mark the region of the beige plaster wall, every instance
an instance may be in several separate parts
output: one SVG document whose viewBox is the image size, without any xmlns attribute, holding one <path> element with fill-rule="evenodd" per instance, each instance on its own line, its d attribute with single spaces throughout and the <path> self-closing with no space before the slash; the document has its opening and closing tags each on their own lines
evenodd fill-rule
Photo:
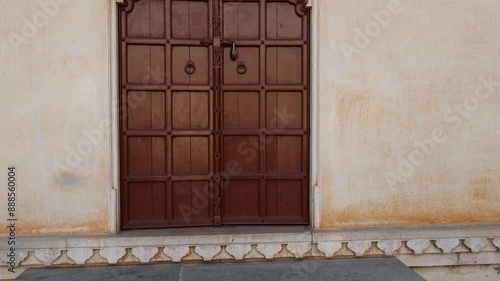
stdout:
<svg viewBox="0 0 500 281">
<path fill-rule="evenodd" d="M 490 79 L 500 82 L 500 0 L 422 0 L 418 1 L 400 0 L 318 0 L 314 4 L 319 13 L 319 150 L 320 226 L 324 228 L 339 227 L 352 227 L 500 223 L 500 83 L 489 83 Z"/>
<path fill-rule="evenodd" d="M 6 222 L 6 200 L 7 166 L 15 165 L 17 173 L 17 234 L 78 233 L 100 233 L 109 232 L 110 191 L 111 190 L 109 125 L 110 107 L 110 37 L 109 33 L 110 1 L 100 0 L 83 1 L 57 0 L 38 1 L 30 0 L 0 0 L 0 120 L 2 136 L 0 143 L 0 180 L 2 184 L 0 220 Z M 7 228 L 1 227 L 0 234 L 6 233 Z"/>
<path fill-rule="evenodd" d="M 313 9 L 318 12 L 318 43 L 312 45 L 319 51 L 318 78 L 318 134 L 319 146 L 318 173 L 320 227 L 394 226 L 444 224 L 500 223 L 500 88 L 487 81 L 500 81 L 500 21 L 497 14 L 500 9 L 500 2 L 495 0 L 423 0 L 419 1 L 399 0 L 315 0 Z M 110 231 L 110 216 L 113 222 L 111 192 L 112 152 L 110 139 L 111 83 L 110 54 L 112 50 L 110 17 L 112 1 L 96 0 L 85 1 L 47 0 L 44 5 L 32 0 L 0 0 L 0 117 L 3 136 L 0 146 L 0 182 L 6 182 L 7 166 L 16 165 L 18 189 L 18 234 L 77 233 L 104 233 Z M 7 212 L 2 206 L 0 220 L 5 221 Z M 8 229 L 0 229 L 1 235 Z"/>
</svg>

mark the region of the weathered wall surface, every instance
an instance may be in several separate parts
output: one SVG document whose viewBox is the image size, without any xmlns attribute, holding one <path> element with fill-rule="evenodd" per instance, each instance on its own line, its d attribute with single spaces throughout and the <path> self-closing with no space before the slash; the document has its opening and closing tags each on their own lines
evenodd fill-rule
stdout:
<svg viewBox="0 0 500 281">
<path fill-rule="evenodd" d="M 0 0 L 0 114 L 2 138 L 0 142 L 0 181 L 2 185 L 0 219 L 6 222 L 6 195 L 7 169 L 8 165 L 15 165 L 17 173 L 17 234 L 80 233 L 98 233 L 109 232 L 110 178 L 110 147 L 109 136 L 110 94 L 109 83 L 110 79 L 109 58 L 110 43 L 109 28 L 109 1 L 100 0 L 84 1 L 54 0 L 39 1 L 27 0 Z M 4 234 L 9 229 L 1 227 L 0 234 Z"/>
<path fill-rule="evenodd" d="M 319 82 L 319 184 L 321 192 L 321 228 L 350 227 L 488 223 L 500 223 L 500 105 L 500 85 L 489 81 L 500 81 L 500 21 L 498 17 L 500 2 L 495 0 L 468 1 L 426 0 L 418 1 L 398 0 L 327 0 L 314 3 L 319 12 Z"/>
<path fill-rule="evenodd" d="M 315 0 L 313 8 L 319 12 L 319 47 L 319 152 L 320 226 L 324 228 L 338 227 L 391 226 L 443 224 L 500 223 L 500 87 L 490 81 L 500 81 L 500 39 L 499 0 L 468 1 L 426 0 L 419 1 L 399 0 Z M 81 233 L 109 233 L 111 177 L 110 113 L 110 52 L 111 48 L 109 15 L 112 1 L 96 0 L 87 1 L 49 0 L 40 2 L 29 0 L 0 0 L 0 117 L 3 136 L 0 142 L 0 182 L 6 183 L 7 167 L 15 164 L 17 171 L 18 234 Z M 6 221 L 6 209 L 1 207 L 0 219 Z M 9 230 L 0 227 L 0 235 Z"/>
<path fill-rule="evenodd" d="M 439 267 L 417 268 L 412 268 L 427 281 L 468 281 L 472 280 L 491 281 L 498 281 L 500 278 L 500 267 L 497 265 L 491 265 L 487 266 L 462 266 L 450 268 L 451 267 Z"/>
</svg>

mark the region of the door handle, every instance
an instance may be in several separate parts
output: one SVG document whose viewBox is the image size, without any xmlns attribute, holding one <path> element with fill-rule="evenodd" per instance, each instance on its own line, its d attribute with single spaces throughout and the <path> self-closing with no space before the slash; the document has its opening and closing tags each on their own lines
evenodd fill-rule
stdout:
<svg viewBox="0 0 500 281">
<path fill-rule="evenodd" d="M 240 74 L 245 74 L 247 72 L 247 68 L 245 62 L 241 61 L 239 61 L 237 65 L 236 71 Z"/>
</svg>

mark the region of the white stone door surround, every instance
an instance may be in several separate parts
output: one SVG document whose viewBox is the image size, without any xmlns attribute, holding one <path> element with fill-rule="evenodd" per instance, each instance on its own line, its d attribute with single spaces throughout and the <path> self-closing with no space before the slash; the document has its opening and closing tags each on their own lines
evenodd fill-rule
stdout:
<svg viewBox="0 0 500 281">
<path fill-rule="evenodd" d="M 110 87 L 111 91 L 110 96 L 110 101 L 111 133 L 110 161 L 112 178 L 111 183 L 110 214 L 109 219 L 110 233 L 115 234 L 120 232 L 120 183 L 119 170 L 120 172 L 119 126 L 119 111 L 118 107 L 119 103 L 119 72 L 118 25 L 118 9 L 119 5 L 124 3 L 124 0 L 107 0 L 111 2 L 111 10 L 109 18 L 109 32 L 111 43 L 110 58 L 111 56 L 110 64 L 111 74 L 109 78 Z M 318 12 L 313 5 L 314 0 L 302 0 L 308 2 L 307 5 L 311 10 L 311 21 L 310 25 L 311 33 L 310 84 L 310 173 L 310 189 L 309 193 L 310 207 L 310 226 L 313 228 L 319 228 L 320 222 L 320 191 L 318 185 L 318 153 L 319 149 L 318 130 L 318 104 L 319 100 L 318 93 L 319 89 L 318 68 Z"/>
</svg>

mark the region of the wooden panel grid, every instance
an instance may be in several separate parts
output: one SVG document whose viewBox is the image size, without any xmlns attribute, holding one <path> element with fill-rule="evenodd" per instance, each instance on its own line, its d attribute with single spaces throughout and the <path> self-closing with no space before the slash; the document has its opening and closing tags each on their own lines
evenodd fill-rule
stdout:
<svg viewBox="0 0 500 281">
<path fill-rule="evenodd" d="M 126 0 L 120 11 L 120 63 L 121 83 L 120 100 L 121 186 L 121 224 L 123 229 L 140 228 L 237 224 L 308 224 L 309 140 L 309 45 L 309 13 L 302 0 Z M 230 59 L 233 42 L 238 54 L 236 58 Z"/>
</svg>

